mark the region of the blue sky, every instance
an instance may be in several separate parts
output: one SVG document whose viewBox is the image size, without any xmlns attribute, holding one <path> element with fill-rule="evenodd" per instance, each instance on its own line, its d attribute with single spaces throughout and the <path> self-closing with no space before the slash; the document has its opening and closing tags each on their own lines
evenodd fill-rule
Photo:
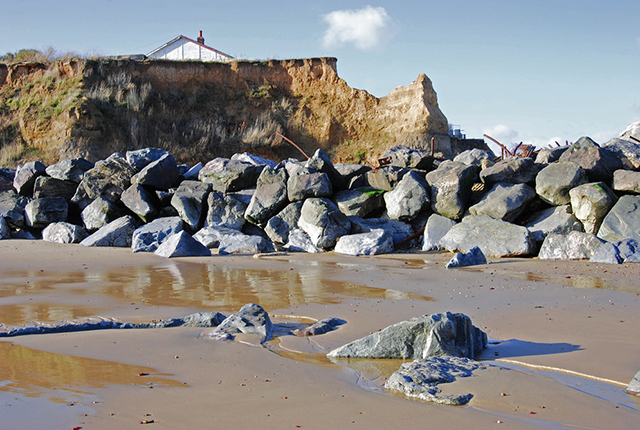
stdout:
<svg viewBox="0 0 640 430">
<path fill-rule="evenodd" d="M 426 73 L 433 82 L 441 109 L 450 122 L 461 126 L 469 137 L 480 137 L 486 132 L 506 144 L 522 141 L 544 147 L 550 141 L 574 141 L 586 134 L 602 144 L 625 129 L 627 125 L 640 119 L 640 0 L 593 1 L 589 0 L 521 0 L 369 1 L 213 1 L 201 0 L 192 2 L 117 0 L 31 0 L 27 2 L 0 0 L 0 9 L 4 18 L 0 27 L 0 54 L 26 48 L 42 49 L 52 45 L 56 50 L 105 55 L 147 53 L 179 34 L 194 38 L 201 29 L 208 45 L 241 59 L 280 59 L 325 56 L 338 57 L 338 73 L 351 86 L 382 97 L 396 87 L 409 85 L 420 73 Z"/>
</svg>

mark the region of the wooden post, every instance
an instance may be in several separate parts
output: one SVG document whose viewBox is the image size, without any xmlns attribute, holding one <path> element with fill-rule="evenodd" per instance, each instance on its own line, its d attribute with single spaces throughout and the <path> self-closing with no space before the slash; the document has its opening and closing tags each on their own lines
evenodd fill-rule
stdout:
<svg viewBox="0 0 640 430">
<path fill-rule="evenodd" d="M 435 146 L 435 139 L 433 136 L 431 139 L 431 154 L 432 158 L 434 156 Z"/>
<path fill-rule="evenodd" d="M 508 154 L 510 156 L 514 155 L 502 144 L 495 139 L 491 137 L 486 134 L 484 134 L 484 136 L 500 146 L 502 148 L 503 152 L 502 153 L 504 159 L 504 153 Z"/>
<path fill-rule="evenodd" d="M 277 135 L 282 138 L 286 141 L 291 144 L 297 149 L 308 159 L 310 159 L 310 157 L 296 144 L 291 140 L 286 137 L 280 133 L 278 132 L 276 132 Z"/>
</svg>

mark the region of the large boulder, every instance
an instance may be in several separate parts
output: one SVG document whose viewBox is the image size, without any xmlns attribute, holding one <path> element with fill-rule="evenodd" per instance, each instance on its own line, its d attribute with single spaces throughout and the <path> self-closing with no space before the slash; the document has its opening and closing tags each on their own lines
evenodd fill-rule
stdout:
<svg viewBox="0 0 640 430">
<path fill-rule="evenodd" d="M 473 358 L 487 346 L 487 335 L 472 324 L 470 318 L 463 314 L 447 312 L 438 314 L 420 316 L 394 324 L 374 333 L 333 350 L 327 354 L 329 357 L 342 358 L 394 359 L 421 359 L 432 357 L 448 356 Z"/>
<path fill-rule="evenodd" d="M 243 236 L 244 234 L 238 230 L 233 229 L 226 227 L 212 226 L 204 227 L 197 232 L 192 237 L 201 243 L 208 248 L 218 248 L 221 242 L 225 237 L 234 235 L 238 235 Z"/>
<path fill-rule="evenodd" d="M 264 167 L 263 165 L 256 165 L 241 161 L 222 158 L 217 158 L 208 162 L 200 171 L 198 176 L 200 181 L 211 185 L 213 190 L 227 193 L 242 190 L 242 189 L 254 187 L 260 174 Z"/>
<path fill-rule="evenodd" d="M 384 197 L 388 218 L 405 221 L 409 221 L 413 219 L 421 212 L 427 208 L 430 202 L 427 190 L 428 186 L 424 178 L 414 171 L 409 171 L 400 181 L 393 190 L 385 193 Z"/>
<path fill-rule="evenodd" d="M 534 181 L 539 171 L 540 166 L 534 163 L 533 159 L 526 157 L 519 157 L 515 156 L 504 159 L 492 166 L 486 168 L 481 171 L 479 176 L 482 182 L 489 184 L 502 182 L 515 183 L 530 183 Z"/>
<path fill-rule="evenodd" d="M 31 200 L 29 197 L 17 195 L 13 189 L 4 192 L 0 192 L 0 217 L 6 220 L 10 227 L 19 228 L 23 228 L 25 224 L 24 209 Z"/>
<path fill-rule="evenodd" d="M 154 254 L 165 258 L 202 256 L 206 257 L 211 255 L 210 250 L 205 246 L 196 240 L 186 232 L 183 230 L 170 236 L 160 244 L 154 252 Z"/>
<path fill-rule="evenodd" d="M 164 190 L 168 189 L 176 184 L 181 176 L 175 159 L 172 155 L 167 153 L 158 159 L 148 164 L 141 170 L 131 178 L 131 183 L 155 189 L 160 189 Z"/>
<path fill-rule="evenodd" d="M 443 248 L 440 244 L 441 240 L 456 223 L 455 221 L 437 214 L 432 214 L 427 220 L 423 237 L 422 251 L 429 251 L 442 250 Z"/>
<path fill-rule="evenodd" d="M 616 264 L 620 264 L 623 260 L 620 255 L 619 249 L 614 243 L 606 242 L 599 248 L 594 252 L 589 261 L 593 263 Z"/>
<path fill-rule="evenodd" d="M 460 251 L 465 253 L 477 246 L 481 249 L 484 255 L 490 257 L 502 257 L 534 254 L 536 250 L 535 241 L 527 228 L 483 215 L 465 217 L 462 222 L 453 226 L 441 240 L 440 245 L 451 252 Z"/>
<path fill-rule="evenodd" d="M 339 192 L 334 196 L 334 200 L 341 212 L 348 216 L 353 216 L 364 217 L 384 207 L 384 200 L 382 195 L 382 191 L 369 188 L 364 189 L 350 190 L 344 190 Z"/>
<path fill-rule="evenodd" d="M 297 174 L 289 177 L 286 186 L 288 200 L 292 202 L 299 201 L 312 197 L 330 197 L 333 193 L 333 188 L 330 179 L 326 173 L 309 171 L 305 169 Z"/>
<path fill-rule="evenodd" d="M 265 232 L 271 241 L 277 244 L 283 244 L 287 243 L 289 239 L 289 235 L 292 230 L 297 228 L 302 206 L 302 202 L 296 202 L 288 204 L 281 212 L 269 219 L 264 229 Z"/>
<path fill-rule="evenodd" d="M 33 194 L 33 198 L 61 197 L 68 201 L 72 199 L 75 194 L 78 187 L 78 184 L 74 182 L 58 179 L 46 176 L 39 176 L 34 183 Z"/>
<path fill-rule="evenodd" d="M 136 173 L 123 156 L 115 152 L 104 160 L 98 161 L 92 169 L 86 171 L 80 184 L 84 188 L 88 198 L 95 199 L 102 196 L 111 201 L 117 201 L 124 190 L 130 186 L 131 182 L 131 177 Z"/>
<path fill-rule="evenodd" d="M 565 234 L 571 231 L 583 231 L 582 224 L 571 211 L 571 205 L 562 205 L 548 208 L 533 214 L 525 225 L 528 228 L 536 242 L 542 242 L 548 234 Z"/>
<path fill-rule="evenodd" d="M 143 222 L 148 222 L 157 216 L 159 209 L 159 203 L 155 194 L 148 192 L 145 188 L 138 184 L 133 184 L 122 193 L 121 200 L 124 205 L 135 214 L 140 217 Z"/>
<path fill-rule="evenodd" d="M 458 220 L 461 218 L 468 207 L 472 186 L 476 178 L 476 167 L 471 165 L 466 165 L 461 163 L 449 161 L 445 161 L 435 170 L 430 172 L 426 175 L 426 179 L 431 189 L 431 205 L 434 212 L 451 219 Z"/>
<path fill-rule="evenodd" d="M 267 159 L 245 152 L 243 153 L 237 153 L 232 155 L 230 159 L 233 160 L 240 161 L 252 164 L 258 166 L 266 166 L 275 169 L 278 163 L 272 160 Z"/>
<path fill-rule="evenodd" d="M 20 195 L 25 196 L 29 196 L 33 194 L 33 187 L 38 177 L 44 175 L 46 169 L 40 161 L 29 161 L 29 162 L 17 167 L 13 182 L 13 186 Z"/>
<path fill-rule="evenodd" d="M 334 203 L 325 198 L 309 198 L 303 203 L 300 217 L 297 225 L 308 234 L 315 246 L 322 248 L 333 248 L 338 238 L 349 233 L 351 226 L 349 219 L 342 213 Z"/>
<path fill-rule="evenodd" d="M 137 172 L 139 172 L 145 168 L 149 164 L 158 160 L 169 153 L 166 151 L 161 149 L 150 147 L 126 152 L 126 160 L 132 167 Z"/>
<path fill-rule="evenodd" d="M 373 218 L 363 219 L 358 217 L 352 216 L 348 218 L 351 223 L 351 234 L 364 233 L 379 229 L 385 230 L 393 237 L 394 247 L 397 246 L 414 234 L 413 230 L 410 225 L 401 221 L 383 218 Z"/>
<path fill-rule="evenodd" d="M 234 340 L 236 335 L 242 333 L 244 334 L 257 335 L 262 343 L 272 339 L 274 329 L 268 313 L 259 305 L 253 303 L 244 305 L 238 312 L 231 315 L 213 330 L 203 336 L 204 339 L 227 340 Z"/>
<path fill-rule="evenodd" d="M 205 222 L 205 226 L 210 227 L 210 226 L 225 227 L 238 230 L 242 229 L 246 221 L 244 215 L 247 209 L 247 205 L 233 194 L 226 194 L 216 191 L 212 191 L 207 198 L 207 214 Z"/>
<path fill-rule="evenodd" d="M 244 214 L 245 219 L 257 225 L 262 226 L 266 225 L 267 221 L 283 209 L 288 204 L 287 195 L 287 171 L 283 168 L 276 170 L 266 166 L 258 178 L 256 190 Z"/>
<path fill-rule="evenodd" d="M 367 185 L 376 189 L 387 191 L 391 191 L 402 178 L 405 174 L 409 172 L 410 170 L 406 168 L 395 166 L 385 166 L 381 168 L 367 171 L 365 175 L 365 184 L 361 185 Z"/>
<path fill-rule="evenodd" d="M 236 234 L 231 235 L 227 235 L 220 240 L 218 251 L 220 255 L 229 254 L 255 254 L 273 251 L 273 246 L 266 239 L 261 236 L 256 235 Z"/>
<path fill-rule="evenodd" d="M 456 156 L 453 161 L 462 163 L 466 165 L 474 165 L 478 167 L 482 165 L 484 160 L 487 160 L 493 162 L 495 155 L 490 151 L 482 149 L 476 148 L 464 151 Z"/>
<path fill-rule="evenodd" d="M 300 229 L 294 229 L 289 232 L 288 236 L 288 240 L 286 244 L 282 247 L 283 250 L 289 252 L 296 252 L 319 253 L 323 252 L 323 250 L 315 246 L 308 235 L 304 231 Z"/>
<path fill-rule="evenodd" d="M 601 148 L 598 144 L 588 137 L 582 137 L 572 145 L 560 156 L 559 161 L 563 162 L 570 161 L 574 162 L 581 166 L 586 172 L 590 181 L 595 182 L 602 181 L 610 183 L 615 170 L 622 168 L 622 161 L 605 149 Z"/>
<path fill-rule="evenodd" d="M 615 191 L 619 191 L 627 193 L 640 194 L 640 172 L 633 171 L 627 170 L 615 170 L 613 177 L 613 188 Z"/>
<path fill-rule="evenodd" d="M 205 203 L 211 190 L 211 185 L 198 181 L 183 181 L 174 194 L 171 199 L 171 204 L 176 210 L 188 229 L 192 231 L 197 231 L 202 226 L 206 212 Z"/>
<path fill-rule="evenodd" d="M 120 217 L 120 210 L 115 204 L 103 197 L 99 197 L 92 202 L 82 210 L 81 215 L 82 220 L 85 226 L 88 231 L 94 231 L 98 229 Z"/>
<path fill-rule="evenodd" d="M 603 145 L 603 149 L 607 150 L 618 158 L 622 164 L 622 168 L 632 170 L 640 170 L 640 143 L 631 140 L 627 138 L 615 138 Z"/>
<path fill-rule="evenodd" d="M 430 156 L 427 152 L 415 149 L 413 149 L 403 145 L 399 145 L 391 148 L 384 152 L 381 158 L 384 159 L 389 159 L 389 165 L 413 169 L 427 170 L 432 170 L 434 158 Z"/>
<path fill-rule="evenodd" d="M 543 165 L 550 164 L 556 162 L 560 157 L 568 148 L 568 146 L 560 146 L 562 147 L 546 148 L 542 148 L 538 153 L 534 163 Z"/>
<path fill-rule="evenodd" d="M 541 247 L 538 255 L 540 259 L 561 260 L 569 260 L 590 259 L 594 254 L 605 242 L 592 234 L 576 231 L 572 231 L 567 234 L 549 234 L 545 239 Z"/>
<path fill-rule="evenodd" d="M 341 254 L 352 255 L 372 255 L 390 253 L 394 250 L 393 238 L 391 234 L 386 231 L 381 229 L 377 229 L 367 233 L 347 235 L 341 237 L 336 244 L 334 251 Z"/>
<path fill-rule="evenodd" d="M 599 238 L 612 242 L 615 242 L 629 238 L 640 241 L 640 196 L 634 196 L 629 195 L 622 196 L 605 217 L 597 234 Z"/>
<path fill-rule="evenodd" d="M 59 180 L 75 182 L 77 185 L 81 182 L 85 172 L 93 168 L 94 164 L 83 158 L 70 159 L 62 160 L 50 166 L 46 167 L 46 173 L 51 177 Z"/>
<path fill-rule="evenodd" d="M 604 217 L 614 204 L 617 198 L 610 189 L 603 181 L 596 183 L 589 183 L 581 185 L 570 190 L 571 204 L 572 210 L 575 216 L 582 222 L 585 232 L 595 234 L 597 233 Z"/>
<path fill-rule="evenodd" d="M 137 224 L 134 218 L 128 215 L 119 218 L 102 227 L 97 231 L 83 240 L 80 244 L 84 246 L 118 247 L 131 247 L 132 243 L 132 235 L 137 228 Z"/>
<path fill-rule="evenodd" d="M 56 222 L 48 225 L 42 232 L 42 239 L 45 241 L 67 244 L 72 243 L 79 243 L 89 235 L 83 227 L 65 222 Z"/>
<path fill-rule="evenodd" d="M 57 222 L 62 222 L 66 221 L 68 213 L 68 204 L 64 198 L 60 197 L 52 197 L 48 198 L 40 198 L 31 200 L 25 207 L 25 217 L 26 225 L 30 227 L 43 228 L 52 223 Z"/>
<path fill-rule="evenodd" d="M 183 221 L 178 217 L 166 217 L 160 218 L 142 226 L 135 230 L 132 236 L 132 245 L 131 243 L 132 252 L 153 252 L 169 237 L 183 230 Z"/>
<path fill-rule="evenodd" d="M 495 184 L 483 197 L 478 203 L 469 208 L 470 215 L 487 215 L 493 218 L 500 219 L 505 221 L 512 222 L 522 213 L 529 203 L 536 195 L 535 189 L 523 183 L 519 184 L 501 182 Z"/>
<path fill-rule="evenodd" d="M 317 149 L 309 160 L 306 161 L 305 167 L 310 170 L 325 173 L 330 179 L 332 186 L 335 190 L 342 190 L 346 188 L 347 183 L 343 177 L 334 166 L 329 156 L 321 149 Z"/>
<path fill-rule="evenodd" d="M 540 171 L 536 178 L 536 191 L 542 200 L 548 203 L 557 206 L 567 205 L 570 201 L 569 191 L 576 186 L 589 182 L 586 172 L 577 164 L 573 162 L 558 162 L 549 165 Z"/>
</svg>

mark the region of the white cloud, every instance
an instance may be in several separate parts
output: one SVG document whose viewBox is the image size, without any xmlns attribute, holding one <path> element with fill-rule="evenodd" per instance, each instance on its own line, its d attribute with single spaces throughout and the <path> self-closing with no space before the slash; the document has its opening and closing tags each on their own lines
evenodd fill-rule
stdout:
<svg viewBox="0 0 640 430">
<path fill-rule="evenodd" d="M 323 19 L 328 25 L 322 40 L 324 46 L 328 48 L 350 44 L 361 50 L 373 50 L 385 45 L 393 36 L 392 21 L 386 11 L 383 7 L 378 7 L 366 6 L 365 8 L 356 10 L 340 10 L 331 12 L 323 16 Z"/>
</svg>

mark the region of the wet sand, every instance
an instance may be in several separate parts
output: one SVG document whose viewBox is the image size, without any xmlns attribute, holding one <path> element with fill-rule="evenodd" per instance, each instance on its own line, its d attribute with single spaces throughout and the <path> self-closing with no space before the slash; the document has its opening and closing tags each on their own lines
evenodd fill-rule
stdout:
<svg viewBox="0 0 640 430">
<path fill-rule="evenodd" d="M 183 316 L 198 311 L 233 311 L 252 301 L 268 309 L 275 323 L 286 324 L 305 318 L 339 317 L 349 322 L 332 333 L 309 338 L 283 336 L 262 347 L 249 336 L 231 343 L 200 340 L 198 335 L 211 329 L 184 328 L 98 331 L 0 338 L 0 430 L 33 428 L 136 429 L 145 421 L 153 428 L 252 428 L 258 425 L 266 429 L 383 428 L 418 425 L 484 428 L 635 428 L 640 417 L 640 399 L 623 393 L 624 388 L 640 367 L 640 318 L 640 271 L 632 264 L 616 266 L 531 259 L 497 259 L 484 266 L 453 270 L 442 269 L 450 254 L 419 253 L 357 258 L 328 253 L 323 255 L 291 254 L 258 258 L 243 256 L 168 260 L 123 249 L 88 248 L 42 242 L 9 240 L 0 242 L 0 323 L 19 324 L 30 320 L 51 321 L 99 315 L 135 322 Z M 337 346 L 413 316 L 448 311 L 464 313 L 494 341 L 481 357 L 489 369 L 441 387 L 446 393 L 474 393 L 467 407 L 442 406 L 407 399 L 384 391 L 384 380 L 400 365 L 401 361 L 345 360 L 329 361 L 324 354 Z"/>
</svg>

